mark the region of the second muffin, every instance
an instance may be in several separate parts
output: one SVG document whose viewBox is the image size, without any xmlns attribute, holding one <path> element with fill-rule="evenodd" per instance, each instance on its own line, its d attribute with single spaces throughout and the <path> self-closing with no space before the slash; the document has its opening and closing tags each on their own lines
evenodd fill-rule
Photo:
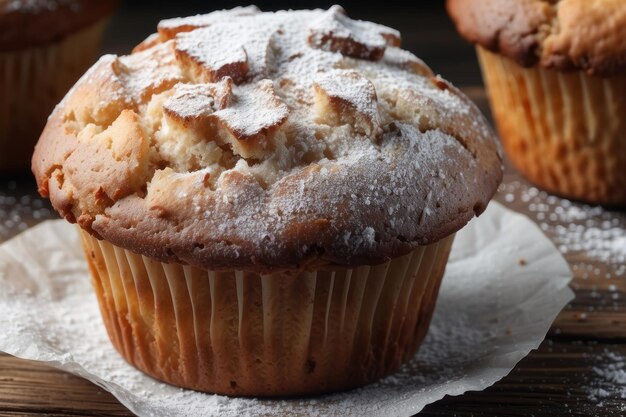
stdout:
<svg viewBox="0 0 626 417">
<path fill-rule="evenodd" d="M 28 170 L 34 146 L 49 114 L 57 103 L 82 74 L 94 63 L 102 34 L 108 20 L 120 0 L 2 0 L 0 4 L 0 175 Z"/>
<path fill-rule="evenodd" d="M 455 232 L 486 208 L 502 177 L 501 159 L 494 136 L 477 108 L 455 88 L 431 72 L 418 58 L 399 48 L 400 33 L 381 25 L 349 19 L 341 9 L 263 13 L 252 7 L 160 22 L 158 31 L 127 56 L 104 56 L 79 82 L 52 114 L 32 160 L 40 191 L 68 221 L 79 224 L 103 318 L 113 344 L 128 361 L 154 377 L 183 387 L 232 395 L 295 395 L 341 390 L 363 385 L 391 372 L 414 355 L 426 333 Z"/>
<path fill-rule="evenodd" d="M 626 3 L 621 0 L 566 0 L 552 1 L 530 0 L 447 0 L 448 9 L 460 33 L 476 45 L 494 116 L 508 157 L 520 171 L 536 184 L 550 191 L 586 202 L 626 206 L 626 41 Z"/>
</svg>

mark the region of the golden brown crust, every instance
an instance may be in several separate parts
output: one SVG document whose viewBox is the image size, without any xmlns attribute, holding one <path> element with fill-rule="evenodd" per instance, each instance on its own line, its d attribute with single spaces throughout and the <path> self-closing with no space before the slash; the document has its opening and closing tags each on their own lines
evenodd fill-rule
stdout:
<svg viewBox="0 0 626 417">
<path fill-rule="evenodd" d="M 33 167 L 42 195 L 50 195 L 55 209 L 93 234 L 117 245 L 160 260 L 194 265 L 206 269 L 252 269 L 257 271 L 316 266 L 323 264 L 350 265 L 377 264 L 448 236 L 484 210 L 501 179 L 501 157 L 495 137 L 477 108 L 453 86 L 434 75 L 418 58 L 393 46 L 386 46 L 382 58 L 355 59 L 351 51 L 328 52 L 309 39 L 321 23 L 339 14 L 339 10 L 242 14 L 240 9 L 220 13 L 221 20 L 195 16 L 191 21 L 212 23 L 176 34 L 172 39 L 153 39 L 128 57 L 105 56 L 81 79 L 51 116 L 33 157 Z M 244 55 L 248 70 L 237 81 L 227 76 L 206 79 L 195 67 L 212 68 Z M 361 22 L 347 25 L 359 33 L 341 33 L 341 38 L 380 45 L 380 34 L 394 31 Z M 215 39 L 223 41 L 224 55 L 213 56 Z M 189 27 L 183 18 L 168 26 Z M 192 55 L 198 59 L 192 64 L 182 55 Z"/>
<path fill-rule="evenodd" d="M 112 14 L 119 4 L 119 0 L 15 0 L 0 0 L 0 51 L 11 51 L 48 44 L 62 40 L 69 34 L 80 30 Z"/>
<path fill-rule="evenodd" d="M 386 46 L 399 46 L 401 41 L 399 32 L 384 26 L 373 27 L 370 22 L 355 21 L 347 17 L 345 10 L 340 6 L 335 5 L 330 8 L 329 12 L 318 18 L 308 36 L 308 42 L 312 47 L 328 51 L 339 52 L 346 56 L 371 60 L 380 60 L 384 55 Z"/>
<path fill-rule="evenodd" d="M 608 76 L 626 72 L 626 4 L 621 0 L 447 0 L 447 8 L 461 35 L 471 42 L 513 59 L 521 65 L 526 67 L 538 65 L 563 71 L 575 69 L 580 69 L 591 75 Z"/>
</svg>

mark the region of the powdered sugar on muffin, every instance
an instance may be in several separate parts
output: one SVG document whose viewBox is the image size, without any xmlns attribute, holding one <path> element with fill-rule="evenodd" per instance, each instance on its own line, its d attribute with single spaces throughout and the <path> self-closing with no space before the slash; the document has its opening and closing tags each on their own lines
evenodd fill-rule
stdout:
<svg viewBox="0 0 626 417">
<path fill-rule="evenodd" d="M 418 58 L 399 48 L 400 33 L 377 24 L 349 19 L 341 9 L 263 13 L 251 7 L 161 22 L 158 32 L 127 57 L 104 56 L 77 84 L 52 115 L 32 160 L 40 188 L 63 216 L 115 244 L 158 259 L 181 262 L 207 268 L 264 266 L 269 269 L 307 264 L 334 264 L 377 263 L 448 236 L 485 209 L 501 178 L 501 158 L 495 137 L 477 108 L 454 87 L 434 75 Z"/>
</svg>

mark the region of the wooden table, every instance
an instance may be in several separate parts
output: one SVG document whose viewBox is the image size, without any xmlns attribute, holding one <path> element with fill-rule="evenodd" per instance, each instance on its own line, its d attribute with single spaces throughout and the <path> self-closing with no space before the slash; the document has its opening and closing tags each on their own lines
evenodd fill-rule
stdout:
<svg viewBox="0 0 626 417">
<path fill-rule="evenodd" d="M 427 407 L 420 416 L 609 416 L 622 416 L 626 414 L 626 296 L 626 275 L 624 264 L 614 259 L 606 259 L 606 250 L 574 251 L 576 244 L 573 240 L 578 234 L 584 238 L 586 232 L 600 230 L 626 236 L 626 213 L 593 208 L 559 199 L 537 190 L 507 166 L 505 178 L 496 200 L 513 209 L 525 214 L 538 223 L 560 248 L 573 271 L 574 277 L 572 284 L 576 297 L 558 317 L 542 345 L 519 363 L 509 375 L 488 389 L 452 398 L 448 397 Z M 113 396 L 87 381 L 44 365 L 0 354 L 0 416 L 46 415 L 51 416 L 133 416 Z M 439 63 L 434 67 L 454 81 L 475 80 L 477 69 L 469 48 L 458 41 L 440 12 L 427 11 L 420 29 L 411 28 L 412 20 L 404 16 L 379 14 L 377 19 L 402 29 L 409 48 Z M 0 242 L 41 220 L 55 217 L 47 203 L 36 195 L 34 183 L 29 175 L 0 179 Z M 130 8 L 113 22 L 120 32 L 129 33 L 123 29 L 135 27 L 139 12 Z M 488 108 L 482 86 L 464 89 L 487 114 Z M 124 43 L 114 36 L 108 36 L 105 49 L 114 51 L 127 50 L 129 42 Z M 424 40 L 423 30 L 437 33 L 435 45 Z M 159 9 L 145 19 L 155 21 L 167 12 Z M 441 48 L 446 48 L 447 59 L 436 59 Z M 134 42 L 143 32 L 135 29 Z"/>
</svg>

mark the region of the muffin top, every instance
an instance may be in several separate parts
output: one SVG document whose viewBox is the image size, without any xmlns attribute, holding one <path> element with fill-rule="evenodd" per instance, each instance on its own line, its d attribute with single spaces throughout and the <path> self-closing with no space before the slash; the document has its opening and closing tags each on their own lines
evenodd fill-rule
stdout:
<svg viewBox="0 0 626 417">
<path fill-rule="evenodd" d="M 485 209 L 502 178 L 501 157 L 495 136 L 478 109 L 458 90 L 435 74 L 416 56 L 399 48 L 401 34 L 388 27 L 348 18 L 342 8 L 335 6 L 327 10 L 263 13 L 252 7 L 161 21 L 156 32 L 127 56 L 104 56 L 85 74 L 53 112 L 34 152 L 33 167 L 40 191 L 67 220 L 116 245 L 162 261 L 189 264 L 208 269 L 268 270 L 343 265 L 377 264 L 453 233 Z"/>
<path fill-rule="evenodd" d="M 9 51 L 38 46 L 59 41 L 69 34 L 82 29 L 113 12 L 120 0 L 0 0 L 0 51 Z"/>
<path fill-rule="evenodd" d="M 538 65 L 563 71 L 578 69 L 585 71 L 590 75 L 607 76 L 626 73 L 626 3 L 622 0 L 447 0 L 448 11 L 454 21 L 459 32 L 469 41 L 513 59 L 523 66 L 527 67 Z"/>
</svg>

